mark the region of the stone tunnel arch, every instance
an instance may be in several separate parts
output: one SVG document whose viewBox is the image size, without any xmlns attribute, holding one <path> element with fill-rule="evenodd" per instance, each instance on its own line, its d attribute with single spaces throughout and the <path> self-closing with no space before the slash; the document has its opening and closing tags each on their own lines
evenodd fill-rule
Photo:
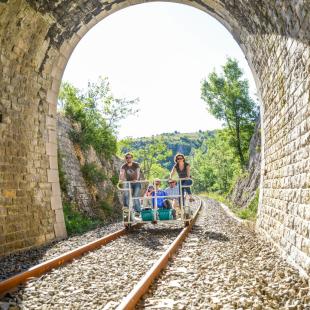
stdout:
<svg viewBox="0 0 310 310">
<path fill-rule="evenodd" d="M 95 25 L 109 14 L 131 5 L 142 3 L 138 0 L 93 1 L 83 0 L 72 1 L 66 0 L 2 0 L 0 4 L 0 112 L 2 119 L 0 126 L 0 255 L 40 244 L 66 235 L 62 208 L 58 175 L 56 129 L 56 112 L 58 92 L 65 67 L 73 50 L 82 37 Z M 176 2 L 193 6 L 213 16 L 229 30 L 245 54 L 253 74 L 262 104 L 263 157 L 259 215 L 256 229 L 282 252 L 284 256 L 306 273 L 310 274 L 310 106 L 309 94 L 310 48 L 310 5 L 306 0 L 295 1 L 294 5 L 284 1 L 214 0 L 185 0 Z"/>
</svg>

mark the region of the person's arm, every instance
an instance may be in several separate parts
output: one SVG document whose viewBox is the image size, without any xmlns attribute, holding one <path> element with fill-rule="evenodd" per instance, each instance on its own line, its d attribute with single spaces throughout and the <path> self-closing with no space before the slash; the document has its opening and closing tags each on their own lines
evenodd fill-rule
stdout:
<svg viewBox="0 0 310 310">
<path fill-rule="evenodd" d="M 170 178 L 171 179 L 175 173 L 176 169 L 177 168 L 173 167 L 170 173 L 169 179 Z"/>
<path fill-rule="evenodd" d="M 125 169 L 121 168 L 120 171 L 119 178 L 121 181 L 125 181 Z"/>
<path fill-rule="evenodd" d="M 189 179 L 190 177 L 190 164 L 188 164 L 186 168 L 187 176 Z"/>
<path fill-rule="evenodd" d="M 140 167 L 138 167 L 137 170 L 137 180 L 140 180 Z"/>
</svg>

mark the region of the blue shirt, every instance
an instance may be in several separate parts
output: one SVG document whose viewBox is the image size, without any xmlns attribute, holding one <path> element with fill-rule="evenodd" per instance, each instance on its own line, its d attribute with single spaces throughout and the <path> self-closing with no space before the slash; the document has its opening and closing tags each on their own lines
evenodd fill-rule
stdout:
<svg viewBox="0 0 310 310">
<path fill-rule="evenodd" d="M 157 192 L 156 197 L 157 195 L 157 207 L 159 208 L 163 208 L 164 206 L 164 200 L 168 198 L 166 197 L 161 197 L 163 196 L 167 196 L 167 193 L 163 190 L 159 189 Z M 154 208 L 155 205 L 155 198 L 152 198 L 152 204 Z M 152 192 L 152 196 L 155 196 L 155 192 Z"/>
</svg>

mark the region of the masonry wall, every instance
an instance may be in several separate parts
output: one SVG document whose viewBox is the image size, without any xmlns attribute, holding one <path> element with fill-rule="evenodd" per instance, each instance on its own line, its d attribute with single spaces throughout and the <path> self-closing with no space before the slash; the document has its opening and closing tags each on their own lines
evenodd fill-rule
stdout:
<svg viewBox="0 0 310 310">
<path fill-rule="evenodd" d="M 106 16 L 122 8 L 141 1 L 127 1 L 51 0 L 0 0 L 0 72 L 1 76 L 0 91 L 0 113 L 4 114 L 0 128 L 1 145 L 0 154 L 0 239 L 0 254 L 44 242 L 55 237 L 65 236 L 65 231 L 61 214 L 61 203 L 57 176 L 56 103 L 61 78 L 66 64 L 75 46 L 87 31 Z M 309 82 L 310 2 L 306 0 L 289 1 L 265 0 L 258 1 L 242 0 L 197 0 L 181 2 L 198 8 L 212 15 L 227 27 L 243 50 L 255 77 L 262 103 L 262 126 L 263 158 L 259 217 L 257 225 L 258 231 L 280 249 L 283 254 L 308 274 L 310 270 L 309 246 L 310 234 L 309 228 L 310 188 L 309 137 L 310 133 L 309 114 Z"/>
</svg>

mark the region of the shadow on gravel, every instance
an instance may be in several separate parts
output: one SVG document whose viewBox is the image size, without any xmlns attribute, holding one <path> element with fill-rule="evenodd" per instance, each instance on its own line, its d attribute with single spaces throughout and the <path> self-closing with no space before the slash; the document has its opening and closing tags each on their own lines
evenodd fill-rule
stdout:
<svg viewBox="0 0 310 310">
<path fill-rule="evenodd" d="M 0 281 L 2 281 L 17 274 L 27 270 L 32 267 L 46 260 L 44 259 L 45 253 L 49 250 L 54 247 L 57 242 L 52 242 L 50 244 L 36 248 L 34 248 L 17 253 L 14 253 L 0 258 Z"/>
<path fill-rule="evenodd" d="M 140 229 L 132 231 L 127 237 L 128 237 L 130 243 L 134 245 L 138 245 L 152 249 L 156 250 L 164 245 L 167 244 L 167 238 L 171 238 L 173 239 L 177 237 L 177 236 L 181 231 L 183 229 L 177 228 L 156 228 L 152 229 Z"/>
<path fill-rule="evenodd" d="M 206 231 L 202 234 L 207 238 L 205 239 L 209 239 L 214 240 L 222 242 L 226 242 L 230 240 L 227 236 L 221 233 L 209 231 Z"/>
</svg>

